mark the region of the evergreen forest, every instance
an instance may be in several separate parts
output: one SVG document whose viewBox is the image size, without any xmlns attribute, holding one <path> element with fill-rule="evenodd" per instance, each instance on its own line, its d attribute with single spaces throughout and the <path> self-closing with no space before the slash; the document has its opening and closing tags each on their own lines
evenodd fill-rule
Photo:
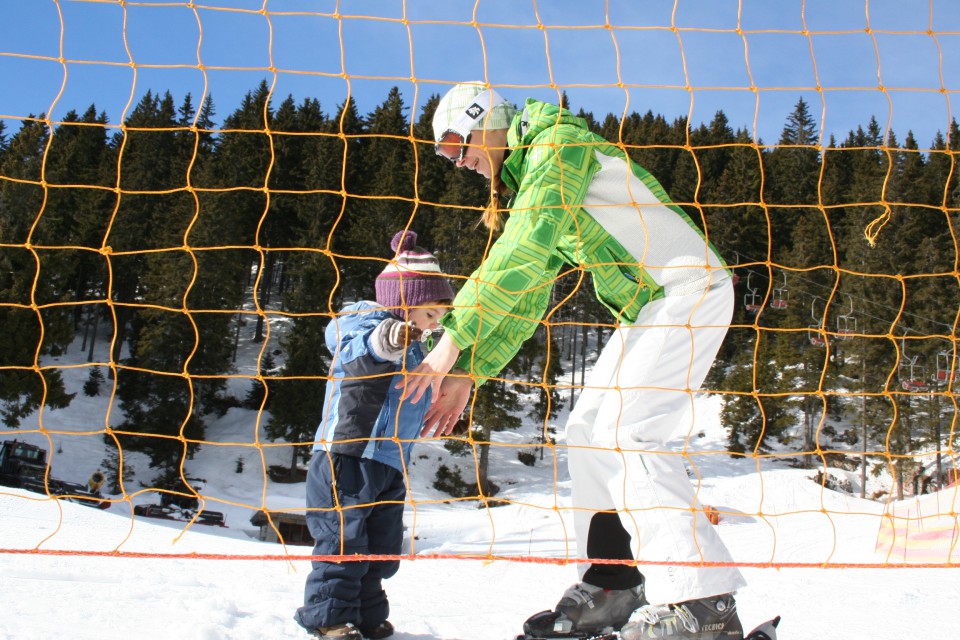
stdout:
<svg viewBox="0 0 960 640">
<path fill-rule="evenodd" d="M 0 321 L 7 335 L 0 349 L 0 420 L 13 430 L 42 405 L 65 408 L 71 401 L 59 370 L 43 361 L 81 342 L 91 369 L 90 391 L 105 385 L 118 399 L 108 442 L 147 454 L 159 477 L 177 477 L 181 459 L 201 447 L 213 417 L 236 405 L 266 411 L 269 437 L 299 443 L 314 439 L 331 355 L 324 346 L 323 329 L 344 302 L 373 297 L 373 279 L 391 257 L 389 238 L 400 229 L 412 227 L 450 275 L 469 276 L 495 236 L 477 223 L 490 194 L 486 180 L 435 155 L 430 122 L 440 96 L 432 96 L 416 119 L 395 87 L 371 113 L 360 113 L 354 101 L 328 106 L 315 99 L 277 101 L 263 82 L 217 125 L 215 103 L 148 92 L 119 126 L 92 105 L 51 124 L 42 115 L 23 119 L 17 132 L 0 121 Z M 721 394 L 730 455 L 788 455 L 804 466 L 838 465 L 868 473 L 892 472 L 900 491 L 918 481 L 936 488 L 945 480 L 958 444 L 955 386 L 960 279 L 958 244 L 960 129 L 955 121 L 932 141 L 917 141 L 908 130 L 902 140 L 870 118 L 843 139 L 822 139 L 809 105 L 800 99 L 785 119 L 779 140 L 754 142 L 746 126 L 731 124 L 723 112 L 701 125 L 652 113 L 598 117 L 566 104 L 602 136 L 623 145 L 707 234 L 736 274 L 735 320 L 704 392 Z M 486 483 L 484 457 L 491 432 L 520 426 L 524 416 L 544 426 L 539 443 L 549 440 L 554 417 L 575 398 L 591 359 L 615 326 L 583 272 L 571 267 L 556 284 L 549 319 L 502 374 L 479 388 L 469 421 Z M 277 353 L 267 349 L 246 398 L 229 395 L 225 381 L 234 374 L 239 327 L 255 325 L 254 340 L 265 340 L 271 318 L 291 320 Z M 110 335 L 110 361 L 94 362 L 94 346 Z M 298 448 L 290 468 L 310 454 L 306 446 Z"/>
</svg>

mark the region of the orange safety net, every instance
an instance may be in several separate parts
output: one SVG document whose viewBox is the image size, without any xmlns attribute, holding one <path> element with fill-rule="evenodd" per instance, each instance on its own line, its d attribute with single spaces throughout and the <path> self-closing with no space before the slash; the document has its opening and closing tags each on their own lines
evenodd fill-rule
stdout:
<svg viewBox="0 0 960 640">
<path fill-rule="evenodd" d="M 688 505 L 697 518 L 768 525 L 764 557 L 736 557 L 735 566 L 809 567 L 894 566 L 911 554 L 911 521 L 935 515 L 942 532 L 931 552 L 929 537 L 917 538 L 919 566 L 956 566 L 956 332 L 960 295 L 955 226 L 958 204 L 953 74 L 948 53 L 959 34 L 945 29 L 931 0 L 924 28 L 877 28 L 869 0 L 862 3 L 859 23 L 809 26 L 807 2 L 795 2 L 792 28 L 755 27 L 741 1 L 727 27 L 700 26 L 682 0 L 647 24 L 606 2 L 602 22 L 584 24 L 533 1 L 517 22 L 485 21 L 485 2 L 474 1 L 462 20 L 420 17 L 408 1 L 380 15 L 354 15 L 338 2 L 323 10 L 270 2 L 55 2 L 59 52 L 0 51 L 4 66 L 27 61 L 58 67 L 56 95 L 27 112 L 0 110 L 8 126 L 0 178 L 5 278 L 0 306 L 11 327 L 34 339 L 25 362 L 12 351 L 0 368 L 9 380 L 29 381 L 5 401 L 9 428 L 0 438 L 38 444 L 48 453 L 39 494 L 17 500 L 103 502 L 135 523 L 178 506 L 184 532 L 217 510 L 253 518 L 263 536 L 285 544 L 282 553 L 190 557 L 278 559 L 308 558 L 285 545 L 310 543 L 301 523 L 305 507 L 289 498 L 284 468 L 300 474 L 315 440 L 268 436 L 268 424 L 277 413 L 275 383 L 308 381 L 321 396 L 330 379 L 329 360 L 313 371 L 268 363 L 275 356 L 289 364 L 305 337 L 338 316 L 341 302 L 359 295 L 357 272 L 375 275 L 389 261 L 383 237 L 399 229 L 433 230 L 438 255 L 462 287 L 494 238 L 472 228 L 484 201 L 457 192 L 455 177 L 436 190 L 432 132 L 420 126 L 417 107 L 397 129 L 379 128 L 375 111 L 361 127 L 347 108 L 312 125 L 281 121 L 279 86 L 291 77 L 342 82 L 343 94 L 320 96 L 326 108 L 350 102 L 355 85 L 412 85 L 416 107 L 461 79 L 417 75 L 423 59 L 452 53 L 418 47 L 418 32 L 471 33 L 480 57 L 472 73 L 511 95 L 547 90 L 559 100 L 600 89 L 620 93 L 612 120 L 593 122 L 605 137 L 656 174 L 724 256 L 736 279 L 737 308 L 722 356 L 726 375 L 711 375 L 698 397 L 716 402 L 692 405 L 694 414 L 716 409 L 730 439 L 703 446 L 693 418 L 673 454 L 683 457 L 698 493 L 708 495 L 711 460 L 748 461 L 759 500 L 748 513 L 741 507 Z M 599 345 L 618 327 L 614 319 L 586 312 L 589 286 L 582 269 L 569 268 L 558 275 L 550 313 L 540 322 L 539 351 L 523 354 L 530 376 L 511 368 L 485 384 L 521 394 L 509 412 L 525 425 L 506 437 L 489 423 L 507 418 L 471 402 L 463 436 L 425 439 L 414 451 L 414 464 L 442 457 L 444 496 L 431 489 L 428 477 L 405 467 L 411 546 L 402 556 L 564 563 L 578 561 L 569 520 L 561 413 L 583 391 Z M 62 115 L 65 98 L 88 66 L 130 70 L 133 82 L 116 122 Z M 195 61 L 143 62 L 127 19 L 163 11 L 189 17 L 195 26 Z M 193 110 L 159 123 L 142 119 L 143 75 L 176 69 L 197 72 L 204 78 Z M 617 78 L 599 83 L 565 81 L 553 72 L 558 43 L 599 33 L 610 39 Z M 431 553 L 418 539 L 451 504 L 483 507 L 489 533 L 471 552 Z M 126 60 L 69 56 L 75 12 L 92 7 L 118 12 Z M 374 24 L 407 33 L 410 75 L 380 75 L 351 71 L 362 43 L 353 30 Z M 250 87 L 256 119 L 228 118 L 218 127 L 203 110 L 212 76 L 233 71 L 263 75 L 265 92 Z M 287 68 L 275 61 L 278 30 L 296 20 L 330 29 L 339 60 Z M 817 52 L 826 43 L 866 38 L 873 52 L 875 85 L 824 82 Z M 922 148 L 891 138 L 896 105 L 909 96 L 940 101 L 943 135 Z M 643 38 L 673 38 L 681 74 L 659 85 L 627 79 L 638 60 L 621 58 L 621 49 Z M 844 94 L 878 95 L 887 107 L 887 120 L 837 141 L 823 131 Z M 267 64 L 208 63 L 207 36 L 229 19 L 259 22 L 262 41 L 234 43 L 238 59 L 247 47 L 258 49 Z M 762 140 L 766 103 L 782 92 L 817 96 L 819 103 L 789 130 L 814 134 L 775 143 Z M 58 482 L 57 448 L 91 450 L 95 441 L 105 457 L 87 461 L 90 471 L 111 461 L 117 492 Z M 538 556 L 533 523 L 528 544 L 499 544 L 503 507 L 539 514 L 563 539 Z M 357 154 L 406 148 L 407 184 L 357 187 Z M 824 516 L 822 551 L 797 562 L 776 555 L 785 522 L 810 514 Z M 697 37 L 731 37 L 741 44 L 743 85 L 715 85 Z M 698 125 L 702 102 L 713 93 L 753 103 L 751 120 L 729 134 Z M 490 49 L 527 41 L 532 33 L 542 45 L 543 72 L 489 74 Z M 783 86 L 756 82 L 781 42 L 807 49 L 808 82 Z M 899 43 L 931 49 L 923 86 L 888 79 L 884 50 Z M 791 466 L 809 469 L 814 489 L 800 507 L 765 495 L 764 477 Z M 880 560 L 866 561 L 837 553 L 842 522 L 864 518 L 876 524 Z M 244 413 L 245 437 L 217 437 L 216 403 L 240 382 L 259 387 L 251 406 L 224 406 Z M 108 371 L 96 413 L 77 420 L 60 392 L 95 369 Z M 255 502 L 215 490 L 216 477 L 199 482 L 190 471 L 216 453 L 218 474 L 257 475 Z M 514 479 L 490 460 L 538 466 L 553 494 L 532 499 L 494 485 Z M 0 552 L 169 557 L 178 554 L 126 552 L 124 539 L 110 552 L 58 548 L 59 525 L 29 549 L 3 548 Z M 152 394 L 171 394 L 183 407 L 171 429 L 140 429 Z M 638 95 L 685 95 L 687 113 L 632 118 Z M 297 147 L 335 165 L 333 182 L 307 178 L 287 153 Z M 100 135 L 99 173 L 60 144 L 80 139 L 82 130 Z M 175 450 L 172 482 L 156 482 L 147 455 L 166 444 Z M 896 507 L 899 499 L 928 491 L 941 495 L 933 514 Z M 231 342 L 254 344 L 246 364 L 208 353 Z M 471 255 L 437 214 L 467 219 L 462 233 L 476 236 Z M 732 563 L 655 558 L 605 562 L 707 566 Z M 151 166 L 171 165 L 182 169 L 172 180 L 151 179 Z M 292 302 L 283 294 L 312 281 L 324 286 Z M 323 199 L 323 219 L 314 230 L 303 211 Z M 150 383 L 126 399 L 118 387 L 135 377 Z M 864 500 L 841 512 L 835 490 Z M 69 220 L 86 209 L 101 217 L 96 223 Z M 524 412 L 538 398 L 545 402 L 534 419 Z M 233 224 L 253 232 L 237 242 Z M 383 556 L 332 556 L 342 561 Z M 71 223 L 91 231 L 81 239 Z"/>
</svg>

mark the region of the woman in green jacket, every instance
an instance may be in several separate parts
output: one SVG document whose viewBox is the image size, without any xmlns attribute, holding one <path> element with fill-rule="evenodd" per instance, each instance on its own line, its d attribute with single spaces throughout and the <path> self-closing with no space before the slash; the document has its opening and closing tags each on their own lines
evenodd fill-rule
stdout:
<svg viewBox="0 0 960 640">
<path fill-rule="evenodd" d="M 681 209 L 672 204 L 656 179 L 628 158 L 623 149 L 592 133 L 581 119 L 556 106 L 530 99 L 520 111 L 481 82 L 456 85 L 440 101 L 433 121 L 438 153 L 489 178 L 494 196 L 483 220 L 490 227 L 498 227 L 497 195 L 506 189 L 514 194 L 505 226 L 480 266 L 463 285 L 443 323 L 445 334 L 408 379 L 405 396 L 416 400 L 432 385 L 435 391 L 423 434 L 448 435 L 467 404 L 473 383 L 497 376 L 539 325 L 548 308 L 552 286 L 561 269 L 575 267 L 590 273 L 599 300 L 610 310 L 616 326 L 565 425 L 569 467 L 580 569 L 580 581 L 565 592 L 554 610 L 533 615 L 523 626 L 529 637 L 565 637 L 614 628 L 625 638 L 743 638 L 733 594 L 745 582 L 733 566 L 694 566 L 698 563 L 730 563 L 731 557 L 698 502 L 681 457 L 666 445 L 675 434 L 696 432 L 694 398 L 716 356 L 733 314 L 733 287 L 728 269 L 701 231 Z M 589 563 L 589 559 L 641 560 L 676 564 L 647 568 L 645 577 L 631 564 Z"/>
</svg>

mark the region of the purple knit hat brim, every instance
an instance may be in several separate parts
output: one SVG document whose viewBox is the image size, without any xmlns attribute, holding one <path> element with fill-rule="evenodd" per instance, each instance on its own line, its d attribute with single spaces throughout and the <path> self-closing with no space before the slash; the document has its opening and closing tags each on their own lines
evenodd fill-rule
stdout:
<svg viewBox="0 0 960 640">
<path fill-rule="evenodd" d="M 452 287 L 444 275 L 433 275 L 413 273 L 400 274 L 396 273 L 380 274 L 375 283 L 376 300 L 380 305 L 390 308 L 423 306 L 428 303 L 443 301 L 450 302 L 456 297 Z"/>
<path fill-rule="evenodd" d="M 455 296 L 453 289 L 447 278 L 442 272 L 435 256 L 421 247 L 416 246 L 417 234 L 409 229 L 395 233 L 390 246 L 395 252 L 395 257 L 378 276 L 375 283 L 376 301 L 382 306 L 393 309 L 398 308 L 423 306 L 430 302 L 452 301 Z"/>
</svg>

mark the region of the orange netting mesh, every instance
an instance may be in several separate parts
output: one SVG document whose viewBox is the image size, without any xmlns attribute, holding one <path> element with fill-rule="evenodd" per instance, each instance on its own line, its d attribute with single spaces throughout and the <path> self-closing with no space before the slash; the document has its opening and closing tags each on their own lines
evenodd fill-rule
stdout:
<svg viewBox="0 0 960 640">
<path fill-rule="evenodd" d="M 184 530 L 204 520 L 204 510 L 226 510 L 254 518 L 267 537 L 302 543 L 301 507 L 279 486 L 270 469 L 292 455 L 290 442 L 264 437 L 272 382 L 329 380 L 327 370 L 296 374 L 267 364 L 295 320 L 326 322 L 337 315 L 342 275 L 367 261 L 375 274 L 387 261 L 379 244 L 367 254 L 341 252 L 337 229 L 347 229 L 351 201 L 402 203 L 405 213 L 389 224 L 418 229 L 432 210 L 469 219 L 469 233 L 482 201 L 441 197 L 422 185 L 427 165 L 414 153 L 413 185 L 401 193 L 351 192 L 352 143 L 396 142 L 432 154 L 433 140 L 416 124 L 426 97 L 466 78 L 424 76 L 423 62 L 452 52 L 418 47 L 418 34 L 446 32 L 476 58 L 471 73 L 512 96 L 548 91 L 559 99 L 599 90 L 619 95 L 609 109 L 618 121 L 604 135 L 637 158 L 667 150 L 688 165 L 690 184 L 672 194 L 716 244 L 738 276 L 738 311 L 728 337 L 727 363 L 747 363 L 747 379 L 710 378 L 702 395 L 723 404 L 736 397 L 754 405 L 761 439 L 744 439 L 733 457 L 753 463 L 754 508 L 689 506 L 703 517 L 768 523 L 768 544 L 758 555 L 736 559 L 736 566 L 892 566 L 900 560 L 940 567 L 955 565 L 957 552 L 955 395 L 958 256 L 954 225 L 959 208 L 952 103 L 957 88 L 949 58 L 959 34 L 946 28 L 930 0 L 923 27 L 879 28 L 870 0 L 859 6 L 858 19 L 808 24 L 808 2 L 794 2 L 789 28 L 757 26 L 740 1 L 724 26 L 702 26 L 682 0 L 647 24 L 616 3 L 603 3 L 602 20 L 567 17 L 535 1 L 513 21 L 488 20 L 483 0 L 462 7 L 458 17 L 425 18 L 407 1 L 376 15 L 353 14 L 337 1 L 324 10 L 271 1 L 203 3 L 53 0 L 59 51 L 1 50 L 1 64 L 43 63 L 56 94 L 22 111 L 0 106 L 7 138 L 0 188 L 29 207 L 3 215 L 4 293 L 0 306 L 14 328 L 35 339 L 28 362 L 7 357 L 0 368 L 9 379 L 26 379 L 38 405 L 0 437 L 40 444 L 49 454 L 42 483 L 47 496 L 16 494 L 16 500 L 91 499 L 82 485 L 56 492 L 57 449 L 82 449 L 81 440 L 115 452 L 118 491 L 104 500 L 138 521 L 134 508 L 163 496 L 200 500 L 184 520 Z M 451 497 L 417 492 L 408 472 L 411 555 L 565 563 L 577 560 L 565 491 L 564 443 L 556 439 L 557 416 L 547 414 L 522 437 L 494 437 L 489 431 L 458 437 L 467 490 Z M 169 126 L 137 123 L 137 103 L 158 71 L 200 73 L 197 105 L 203 105 L 214 75 L 244 71 L 267 81 L 259 123 L 231 119 L 214 126 L 201 108 Z M 412 86 L 413 104 L 405 132 L 357 130 L 342 110 L 330 129 L 292 130 L 278 122 L 274 109 L 291 77 L 344 89 L 321 98 L 329 105 L 351 100 L 355 86 Z M 609 335 L 615 322 L 562 312 L 583 285 L 583 272 L 573 269 L 558 279 L 555 311 L 540 323 L 549 334 L 571 341 L 558 349 L 570 370 L 560 377 L 520 378 L 515 372 L 490 382 L 542 394 L 562 406 L 582 389 L 598 333 Z M 116 388 L 125 374 L 166 379 L 185 390 L 186 406 L 175 429 L 145 434 L 124 421 Z M 203 384 L 238 382 L 261 386 L 244 438 L 193 437 Z M 132 77 L 117 123 L 63 116 L 65 101 L 90 68 L 120 69 Z M 455 553 L 421 552 L 417 537 L 450 502 L 486 506 L 487 536 Z M 269 295 L 280 276 L 273 261 L 285 256 L 331 264 L 335 273 L 313 309 L 290 310 Z M 233 135 L 259 137 L 261 166 L 253 179 L 217 182 L 195 170 L 211 138 Z M 316 245 L 277 244 L 272 229 L 278 208 L 294 198 L 324 198 L 339 201 Z M 143 24 L 155 12 L 174 12 L 194 25 L 196 59 L 158 63 L 137 46 Z M 341 180 L 321 186 L 282 182 L 282 151 L 290 140 L 331 141 Z M 616 78 L 600 82 L 568 81 L 553 69 L 559 48 L 600 33 L 612 43 Z M 515 462 L 518 453 L 539 459 L 553 493 L 538 500 L 492 494 L 486 484 L 488 456 Z M 633 140 L 627 129 L 636 104 L 658 94 L 680 96 L 687 106 L 679 140 Z M 53 161 L 52 149 L 80 129 L 114 137 L 109 184 Z M 781 94 L 814 96 L 820 106 L 810 114 L 819 131 L 812 140 L 764 142 L 768 104 Z M 355 71 L 357 51 L 377 47 L 356 33 L 370 25 L 406 32 L 409 74 L 383 75 Z M 499 545 L 498 505 L 542 514 L 563 536 L 556 549 L 540 556 L 529 543 Z M 201 365 L 208 319 L 218 317 L 248 345 L 253 322 L 261 325 L 246 367 L 206 371 Z M 110 11 L 123 43 L 122 60 L 70 55 L 74 30 L 86 10 Z M 98 413 L 75 418 L 54 403 L 50 381 L 100 368 L 109 371 Z M 136 317 L 146 325 L 159 316 L 187 347 L 174 366 L 130 357 L 128 324 Z M 864 40 L 873 51 L 872 84 L 824 78 L 817 53 L 829 43 Z M 177 183 L 150 182 L 130 140 L 163 133 L 179 134 L 182 172 Z M 833 106 L 850 94 L 885 105 L 874 137 L 852 134 L 846 145 L 829 137 Z M 637 58 L 620 55 L 642 38 L 673 39 L 681 73 L 659 84 L 636 81 Z M 190 475 L 198 460 L 216 450 L 222 474 L 232 474 L 234 461 L 258 478 L 258 502 L 206 489 Z M 137 483 L 123 475 L 130 466 L 129 437 L 173 443 L 181 488 L 152 485 L 146 459 L 136 452 Z M 909 97 L 918 100 L 917 125 L 935 99 L 942 144 L 910 148 L 890 139 L 894 116 Z M 783 508 L 764 492 L 764 478 L 789 460 L 818 472 L 805 504 Z M 735 140 L 709 141 L 697 127 L 703 107 L 726 101 L 752 104 L 750 121 Z M 288 66 L 290 44 L 277 42 L 294 21 L 325 30 L 336 59 Z M 793 150 L 814 166 L 813 198 L 789 199 L 764 157 Z M 66 215 L 85 198 L 99 198 L 99 234 L 78 242 L 50 243 L 49 221 Z M 775 551 L 792 516 L 822 515 L 821 549 L 800 561 L 783 559 Z M 258 197 L 253 236 L 245 242 L 227 242 L 229 217 L 212 220 L 204 210 L 237 193 Z M 202 292 L 218 287 L 213 263 L 237 254 L 248 256 L 246 300 L 221 306 Z M 737 39 L 744 83 L 714 85 L 701 37 Z M 856 234 L 834 222 L 841 209 L 850 227 L 896 261 L 921 253 L 936 254 L 928 270 L 885 270 L 870 263 L 870 251 L 840 261 Z M 876 562 L 837 555 L 839 522 L 867 518 L 880 532 Z M 51 317 L 88 314 L 90 357 L 65 357 L 51 331 Z M 859 199 L 837 189 L 833 169 L 858 161 L 857 151 L 873 155 L 875 188 Z M 233 43 L 238 60 L 263 59 L 265 63 L 228 65 L 207 43 L 230 22 L 259 24 L 261 40 Z M 840 511 L 829 489 L 844 489 L 841 468 L 862 479 L 861 496 L 874 472 L 888 479 L 888 494 Z M 65 296 L 56 272 L 85 257 L 93 260 L 103 279 L 98 295 Z M 692 420 L 678 447 L 700 492 L 712 458 L 730 460 L 723 446 L 698 447 Z M 781 335 L 800 337 L 812 375 L 796 388 L 770 382 L 797 362 L 770 347 Z M 809 72 L 803 81 L 782 86 L 765 80 L 778 48 L 795 53 L 801 41 Z M 752 190 L 736 191 L 721 183 L 710 160 L 721 151 L 754 168 Z M 906 247 L 882 243 L 924 215 L 938 220 L 936 244 Z M 911 196 L 903 178 L 905 157 L 941 171 L 925 201 Z M 888 73 L 888 52 L 915 46 L 931 50 L 916 86 L 898 66 Z M 177 267 L 177 293 L 163 292 L 165 270 L 117 295 L 137 265 L 168 260 Z M 127 551 L 58 550 L 59 526 L 28 549 L 4 547 L 3 552 L 171 556 Z M 742 211 L 760 221 L 761 237 L 751 244 L 721 228 Z M 801 428 L 778 447 L 761 446 L 763 432 L 792 412 Z M 894 355 L 875 386 L 855 382 L 880 347 Z M 829 412 L 836 402 L 857 412 L 846 447 Z M 128 230 L 124 217 L 143 201 L 158 209 L 149 226 Z M 807 220 L 808 248 L 784 248 L 800 219 Z M 16 162 L 14 142 L 33 132 L 36 155 Z M 536 70 L 517 74 L 490 51 L 517 43 L 510 65 Z M 932 441 L 903 440 L 905 430 L 937 429 Z M 447 456 L 437 439 L 428 439 L 425 458 Z M 252 557 L 264 560 L 304 556 L 284 550 Z M 110 346 L 93 349 L 98 325 Z M 309 32 L 296 42 L 310 61 Z M 925 490 L 939 490 L 934 506 L 921 497 Z M 475 231 L 481 253 L 488 240 Z"/>
</svg>

